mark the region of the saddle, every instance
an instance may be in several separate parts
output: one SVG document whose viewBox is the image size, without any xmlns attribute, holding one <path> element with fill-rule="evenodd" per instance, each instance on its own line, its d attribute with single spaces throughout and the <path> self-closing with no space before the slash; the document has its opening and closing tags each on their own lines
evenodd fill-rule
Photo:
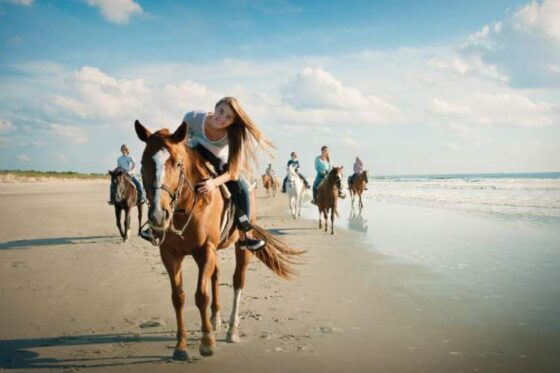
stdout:
<svg viewBox="0 0 560 373">
<path fill-rule="evenodd" d="M 235 223 L 235 217 L 236 207 L 231 197 L 231 194 L 225 184 L 221 184 L 219 188 L 224 202 L 224 208 L 222 214 L 220 228 L 220 243 L 228 239 L 233 226 Z M 219 175 L 212 164 L 208 161 L 204 161 L 204 165 L 211 175 L 215 178 Z"/>
</svg>

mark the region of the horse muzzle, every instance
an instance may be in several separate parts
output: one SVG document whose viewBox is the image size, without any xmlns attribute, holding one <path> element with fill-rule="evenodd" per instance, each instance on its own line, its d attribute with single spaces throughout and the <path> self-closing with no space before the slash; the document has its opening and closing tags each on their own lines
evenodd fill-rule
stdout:
<svg viewBox="0 0 560 373">
<path fill-rule="evenodd" d="M 148 221 L 150 226 L 153 230 L 160 231 L 165 231 L 168 227 L 170 223 L 171 219 L 171 214 L 169 210 L 164 208 L 158 208 L 154 207 L 149 209 L 148 216 Z"/>
</svg>

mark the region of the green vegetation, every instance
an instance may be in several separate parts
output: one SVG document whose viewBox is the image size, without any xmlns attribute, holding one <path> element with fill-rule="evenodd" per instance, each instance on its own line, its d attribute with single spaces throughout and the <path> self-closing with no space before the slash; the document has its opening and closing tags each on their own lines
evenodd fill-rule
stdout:
<svg viewBox="0 0 560 373">
<path fill-rule="evenodd" d="M 93 179 L 108 178 L 109 176 L 105 174 L 93 173 L 88 174 L 71 171 L 48 171 L 26 170 L 0 170 L 0 176 L 8 175 L 12 175 L 17 177 L 26 178 L 55 178 L 78 179 Z"/>
</svg>

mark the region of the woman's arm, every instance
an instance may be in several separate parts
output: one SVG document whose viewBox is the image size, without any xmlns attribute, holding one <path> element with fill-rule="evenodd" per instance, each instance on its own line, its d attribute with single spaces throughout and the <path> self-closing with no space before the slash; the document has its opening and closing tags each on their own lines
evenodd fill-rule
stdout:
<svg viewBox="0 0 560 373">
<path fill-rule="evenodd" d="M 225 172 L 225 173 L 215 178 L 204 181 L 197 184 L 198 188 L 198 192 L 205 194 L 210 192 L 217 188 L 221 185 L 233 179 L 229 173 L 230 172 Z"/>
</svg>

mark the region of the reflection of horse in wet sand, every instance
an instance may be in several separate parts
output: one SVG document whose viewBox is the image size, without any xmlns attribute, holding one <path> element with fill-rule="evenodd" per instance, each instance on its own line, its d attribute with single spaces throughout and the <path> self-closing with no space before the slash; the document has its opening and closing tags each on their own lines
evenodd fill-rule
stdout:
<svg viewBox="0 0 560 373">
<path fill-rule="evenodd" d="M 287 169 L 288 172 L 286 184 L 286 192 L 289 199 L 289 203 L 292 215 L 296 219 L 300 217 L 303 200 L 306 189 L 303 181 L 296 171 L 294 166 L 289 166 Z"/>
<path fill-rule="evenodd" d="M 204 196 L 197 194 L 194 187 L 198 182 L 212 177 L 204 165 L 204 161 L 198 153 L 185 145 L 187 126 L 185 122 L 172 134 L 166 128 L 152 133 L 136 120 L 135 127 L 138 137 L 146 144 L 142 157 L 142 173 L 150 206 L 148 220 L 153 233 L 153 243 L 158 245 L 163 263 L 169 275 L 172 293 L 172 302 L 175 310 L 177 323 L 177 342 L 173 356 L 176 360 L 187 360 L 187 332 L 184 326 L 184 316 L 185 294 L 183 290 L 182 260 L 188 255 L 193 257 L 199 269 L 195 302 L 200 312 L 202 335 L 199 350 L 201 355 L 208 356 L 213 354 L 216 342 L 214 331 L 221 329 L 220 304 L 218 294 L 218 270 L 217 250 L 226 248 L 239 239 L 237 230 L 234 225 L 223 238 L 221 234 L 221 223 L 224 210 L 228 205 L 218 188 Z M 285 243 L 256 224 L 253 217 L 252 222 L 254 235 L 266 242 L 266 246 L 254 254 L 277 275 L 283 278 L 290 278 L 293 274 L 292 266 L 295 257 L 302 253 L 289 248 Z M 226 342 L 239 342 L 239 309 L 242 290 L 245 284 L 245 273 L 253 253 L 248 250 L 242 250 L 237 243 L 235 249 L 236 266 L 233 278 L 234 296 Z M 208 312 L 209 304 L 211 309 L 211 317 Z"/>
<path fill-rule="evenodd" d="M 348 228 L 357 231 L 364 232 L 364 233 L 368 231 L 368 223 L 367 219 L 363 218 L 362 213 L 362 209 L 357 210 L 352 206 L 351 208 L 350 215 L 348 219 Z"/>
<path fill-rule="evenodd" d="M 358 208 L 363 209 L 362 195 L 368 183 L 368 172 L 365 170 L 359 174 L 354 177 L 350 176 L 348 182 L 348 188 L 350 192 L 352 208 L 354 204 L 356 194 L 359 198 Z"/>
<path fill-rule="evenodd" d="M 316 201 L 319 211 L 319 228 L 322 228 L 321 214 L 324 218 L 325 222 L 325 233 L 328 228 L 328 215 L 330 212 L 331 228 L 331 234 L 334 234 L 334 214 L 338 216 L 337 207 L 337 202 L 341 188 L 342 172 L 343 166 L 339 167 L 333 167 L 321 182 L 317 188 Z"/>
<path fill-rule="evenodd" d="M 275 197 L 276 195 L 277 190 L 279 186 L 279 181 L 275 178 L 268 175 L 262 175 L 262 180 L 264 188 L 265 188 L 267 197 L 271 197 L 270 196 L 272 192 L 272 197 Z"/>
<path fill-rule="evenodd" d="M 108 171 L 111 176 L 111 188 L 115 199 L 113 202 L 115 210 L 116 223 L 123 241 L 126 242 L 130 237 L 130 215 L 131 209 L 136 205 L 138 209 L 138 219 L 139 227 L 138 234 L 140 234 L 142 216 L 143 204 L 138 204 L 138 193 L 132 181 L 124 168 L 118 167 L 113 171 Z M 125 211 L 124 224 L 124 228 L 122 227 L 121 222 L 122 211 Z"/>
</svg>

